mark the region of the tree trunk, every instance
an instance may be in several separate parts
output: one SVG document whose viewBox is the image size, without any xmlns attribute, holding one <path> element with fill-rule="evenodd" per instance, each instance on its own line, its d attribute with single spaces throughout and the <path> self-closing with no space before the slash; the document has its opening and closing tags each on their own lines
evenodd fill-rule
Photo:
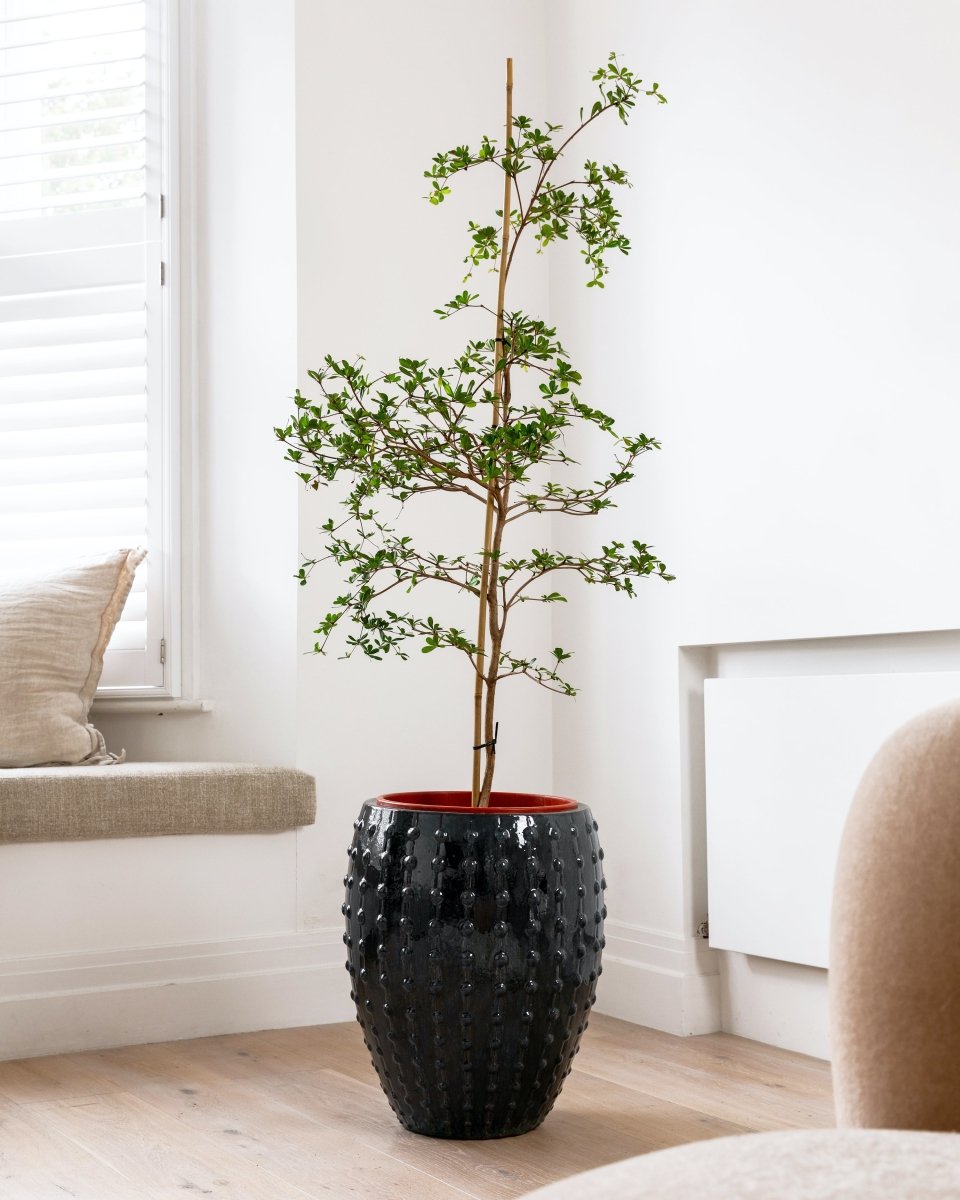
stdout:
<svg viewBox="0 0 960 1200">
<path fill-rule="evenodd" d="M 489 625 L 490 647 L 486 677 L 486 696 L 483 737 L 486 744 L 486 755 L 484 775 L 479 796 L 479 807 L 488 807 L 496 764 L 496 744 L 497 728 L 495 720 L 495 702 L 500 663 L 500 654 L 504 636 L 507 614 L 506 608 L 501 609 L 499 594 L 498 566 L 506 522 L 511 482 L 506 477 L 498 503 L 491 552 L 491 571 L 488 586 L 487 608 Z M 509 402 L 510 390 L 509 369 L 504 374 L 503 394 L 505 410 Z"/>
<path fill-rule="evenodd" d="M 497 568 L 492 559 L 495 497 L 500 481 L 493 479 L 488 485 L 478 613 L 477 663 L 474 687 L 474 726 L 471 801 L 473 807 L 488 805 L 494 765 L 495 748 L 493 744 L 492 703 L 499 666 L 499 643 L 495 652 L 491 644 L 490 666 L 487 665 L 486 644 L 489 594 L 493 595 L 496 607 Z M 494 357 L 496 364 L 504 356 L 504 309 L 510 235 L 510 209 L 512 176 L 505 168 L 501 247 Z M 506 92 L 505 153 L 512 134 L 513 60 L 509 57 L 506 61 Z M 503 369 L 496 369 L 494 379 L 493 427 L 501 424 L 501 399 L 503 395 Z M 480 778 L 482 749 L 487 750 L 483 786 Z M 487 715 L 489 719 L 484 719 L 484 688 L 487 692 Z M 503 504 L 499 506 L 498 521 L 502 521 Z"/>
</svg>

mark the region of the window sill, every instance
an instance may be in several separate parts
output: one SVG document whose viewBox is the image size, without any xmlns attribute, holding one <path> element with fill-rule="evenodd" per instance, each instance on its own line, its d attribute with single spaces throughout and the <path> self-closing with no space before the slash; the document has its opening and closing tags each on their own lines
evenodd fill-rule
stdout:
<svg viewBox="0 0 960 1200">
<path fill-rule="evenodd" d="M 127 697 L 125 698 L 95 698 L 91 710 L 92 716 L 109 715 L 128 715 L 133 714 L 155 716 L 207 713 L 214 711 L 214 702 L 207 700 L 179 699 L 169 699 L 146 697 Z"/>
</svg>

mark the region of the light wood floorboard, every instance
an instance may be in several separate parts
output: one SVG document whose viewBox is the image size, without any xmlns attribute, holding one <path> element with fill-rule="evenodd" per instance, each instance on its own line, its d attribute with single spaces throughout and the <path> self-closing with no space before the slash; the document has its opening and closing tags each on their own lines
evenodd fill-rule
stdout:
<svg viewBox="0 0 960 1200">
<path fill-rule="evenodd" d="M 834 1123 L 827 1063 L 723 1034 L 682 1039 L 596 1015 L 557 1107 L 540 1129 L 522 1137 L 491 1142 L 458 1142 L 418 1137 L 400 1128 L 380 1091 L 356 1024 L 346 1024 L 235 1035 L 0 1063 L 0 1196 L 7 1200 L 171 1200 L 195 1193 L 230 1200 L 335 1200 L 360 1197 L 375 1200 L 505 1200 L 577 1171 L 688 1141 L 755 1130 L 829 1126 Z"/>
</svg>

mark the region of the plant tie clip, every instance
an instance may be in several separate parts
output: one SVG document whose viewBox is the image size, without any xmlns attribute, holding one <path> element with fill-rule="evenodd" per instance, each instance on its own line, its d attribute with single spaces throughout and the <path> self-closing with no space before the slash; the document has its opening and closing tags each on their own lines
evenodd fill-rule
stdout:
<svg viewBox="0 0 960 1200">
<path fill-rule="evenodd" d="M 488 748 L 491 754 L 495 754 L 498 736 L 499 722 L 495 722 L 495 727 L 493 739 L 473 746 L 473 750 L 475 751 Z"/>
</svg>

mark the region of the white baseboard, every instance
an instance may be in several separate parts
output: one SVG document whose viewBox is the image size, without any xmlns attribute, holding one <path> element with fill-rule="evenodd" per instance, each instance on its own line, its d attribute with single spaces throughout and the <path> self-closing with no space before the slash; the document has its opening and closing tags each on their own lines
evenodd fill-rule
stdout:
<svg viewBox="0 0 960 1200">
<path fill-rule="evenodd" d="M 344 956 L 340 927 L 312 931 L 201 943 L 40 956 L 0 961 L 0 1060 L 256 1030 L 353 1020 L 354 1011 L 343 966 Z M 702 940 L 660 933 L 617 922 L 608 922 L 603 974 L 598 992 L 597 1011 L 683 1036 L 720 1029 L 719 957 Z"/>
<path fill-rule="evenodd" d="M 0 1060 L 228 1033 L 350 1020 L 354 1015 L 345 973 L 340 927 L 306 932 L 255 937 L 217 942 L 40 956 L 0 961 Z"/>
<path fill-rule="evenodd" d="M 596 1011 L 670 1033 L 684 1036 L 718 1031 L 721 1027 L 719 956 L 700 938 L 668 934 L 614 921 L 605 923 L 606 945 L 603 955 L 603 974 L 598 987 Z"/>
</svg>

